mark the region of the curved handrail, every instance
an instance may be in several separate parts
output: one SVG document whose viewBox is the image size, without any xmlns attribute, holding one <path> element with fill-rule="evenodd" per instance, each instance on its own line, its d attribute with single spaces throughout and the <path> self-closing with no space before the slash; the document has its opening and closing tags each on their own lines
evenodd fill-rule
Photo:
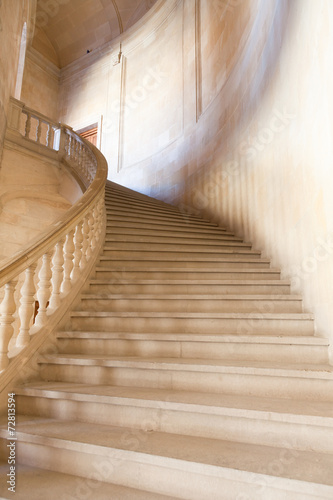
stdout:
<svg viewBox="0 0 333 500">
<path fill-rule="evenodd" d="M 9 363 L 8 351 L 10 347 L 19 350 L 29 344 L 31 336 L 45 326 L 50 317 L 60 307 L 64 297 L 68 295 L 81 274 L 98 255 L 104 235 L 105 221 L 104 192 L 107 175 L 107 164 L 104 157 L 95 146 L 79 136 L 68 126 L 59 124 L 28 108 L 23 103 L 12 98 L 9 123 L 6 134 L 7 138 L 21 145 L 42 153 L 50 149 L 52 153 L 75 178 L 79 183 L 84 193 L 78 201 L 59 219 L 42 232 L 25 247 L 11 258 L 2 263 L 0 267 L 0 288 L 4 290 L 3 297 L 0 308 L 0 372 L 6 369 Z M 31 139 L 31 124 L 34 120 L 36 124 L 36 134 Z M 26 117 L 25 130 L 22 134 L 22 116 Z M 46 135 L 41 128 L 43 123 L 46 127 Z M 36 303 L 39 311 L 35 314 Z"/>
</svg>

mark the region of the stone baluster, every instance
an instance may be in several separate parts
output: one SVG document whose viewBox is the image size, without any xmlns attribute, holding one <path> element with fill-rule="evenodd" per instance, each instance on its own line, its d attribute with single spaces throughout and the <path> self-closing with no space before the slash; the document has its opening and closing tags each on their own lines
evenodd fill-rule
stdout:
<svg viewBox="0 0 333 500">
<path fill-rule="evenodd" d="M 89 237 L 89 227 L 88 220 L 87 216 L 83 219 L 82 230 L 83 237 L 82 252 L 82 256 L 81 263 L 82 261 L 82 266 L 84 266 L 88 260 Z"/>
<path fill-rule="evenodd" d="M 46 145 L 51 149 L 53 149 L 54 139 L 54 129 L 52 125 L 49 122 L 48 127 L 46 139 Z"/>
<path fill-rule="evenodd" d="M 69 133 L 68 135 L 65 131 L 63 132 L 62 130 L 62 134 L 65 134 L 64 147 L 65 151 L 65 155 L 68 156 L 70 155 L 70 138 Z"/>
<path fill-rule="evenodd" d="M 103 197 L 98 201 L 97 206 L 97 231 L 98 237 L 101 232 L 102 232 L 103 228 L 104 214 L 104 197 Z"/>
<path fill-rule="evenodd" d="M 30 341 L 30 337 L 29 333 L 33 318 L 35 306 L 35 298 L 34 300 L 35 291 L 34 276 L 37 265 L 37 262 L 28 267 L 25 272 L 25 279 L 21 289 L 21 298 L 20 302 L 19 315 L 21 324 L 19 333 L 16 341 L 16 345 L 20 347 L 27 345 Z"/>
<path fill-rule="evenodd" d="M 76 141 L 76 162 L 79 167 L 80 165 L 80 151 L 81 143 L 78 141 Z"/>
<path fill-rule="evenodd" d="M 42 121 L 39 119 L 37 119 L 36 134 L 36 143 L 39 144 L 40 142 L 41 135 L 42 131 Z"/>
<path fill-rule="evenodd" d="M 85 218 L 86 226 L 85 230 L 86 230 L 87 237 L 87 241 L 88 245 L 87 244 L 86 254 L 87 260 L 89 260 L 92 254 L 91 243 L 91 239 L 92 235 L 91 231 L 92 229 L 89 222 L 90 222 L 90 214 L 89 212 Z"/>
<path fill-rule="evenodd" d="M 85 178 L 87 178 L 88 174 L 88 160 L 87 149 L 88 148 L 84 147 L 84 158 L 83 173 Z"/>
<path fill-rule="evenodd" d="M 71 154 L 70 158 L 73 163 L 75 159 L 75 149 L 76 145 L 75 140 L 73 136 L 71 136 Z"/>
<path fill-rule="evenodd" d="M 78 142 L 78 154 L 77 161 L 79 170 L 81 171 L 82 165 L 82 143 Z"/>
<path fill-rule="evenodd" d="M 89 218 L 90 236 L 90 243 L 91 255 L 96 245 L 96 241 L 95 236 L 96 227 L 95 210 L 93 209 L 92 208 L 89 214 Z"/>
<path fill-rule="evenodd" d="M 76 226 L 74 237 L 75 252 L 74 250 L 74 263 L 72 272 L 71 276 L 72 280 L 76 280 L 80 275 L 81 264 L 82 256 L 83 236 L 82 231 L 82 222 Z"/>
<path fill-rule="evenodd" d="M 61 287 L 61 292 L 66 294 L 70 291 L 71 287 L 71 274 L 73 267 L 73 260 L 75 247 L 74 245 L 73 238 L 74 230 L 72 230 L 67 234 L 64 249 L 64 276 L 63 281 Z"/>
<path fill-rule="evenodd" d="M 58 308 L 60 304 L 61 298 L 61 287 L 63 279 L 64 270 L 63 269 L 64 259 L 63 252 L 64 240 L 60 240 L 56 245 L 52 263 L 53 263 L 52 270 L 52 277 L 51 281 L 52 285 L 52 292 L 50 300 L 49 308 L 54 310 Z"/>
<path fill-rule="evenodd" d="M 14 279 L 5 285 L 5 292 L 4 297 L 1 304 L 0 311 L 1 316 L 0 323 L 0 372 L 6 368 L 9 364 L 8 355 L 8 346 L 11 338 L 12 338 L 14 331 L 12 324 L 14 320 L 14 315 L 16 311 L 16 305 L 14 297 L 15 289 L 18 279 Z"/>
<path fill-rule="evenodd" d="M 26 114 L 27 118 L 25 126 L 25 138 L 29 139 L 31 127 L 31 114 L 29 113 Z"/>
<path fill-rule="evenodd" d="M 51 263 L 52 251 L 45 253 L 42 258 L 42 265 L 38 275 L 39 279 L 37 290 L 37 299 L 39 304 L 38 313 L 36 317 L 35 324 L 40 327 L 46 323 L 47 319 L 47 309 L 49 301 L 51 294 L 51 277 L 52 279 Z"/>
</svg>

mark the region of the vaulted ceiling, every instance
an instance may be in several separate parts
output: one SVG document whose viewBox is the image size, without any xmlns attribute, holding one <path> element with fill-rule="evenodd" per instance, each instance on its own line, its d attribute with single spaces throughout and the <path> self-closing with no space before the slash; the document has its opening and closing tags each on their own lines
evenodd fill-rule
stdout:
<svg viewBox="0 0 333 500">
<path fill-rule="evenodd" d="M 64 67 L 78 58 L 110 41 L 135 24 L 154 4 L 158 0 L 52 0 L 37 0 L 36 29 L 33 46 L 49 59 L 60 67 Z"/>
</svg>

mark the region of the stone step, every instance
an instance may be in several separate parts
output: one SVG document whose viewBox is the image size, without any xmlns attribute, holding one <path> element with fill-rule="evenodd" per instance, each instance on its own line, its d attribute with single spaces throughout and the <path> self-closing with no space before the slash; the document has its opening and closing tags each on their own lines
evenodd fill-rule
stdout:
<svg viewBox="0 0 333 500">
<path fill-rule="evenodd" d="M 205 259 L 206 262 L 210 260 L 218 260 L 226 256 L 232 256 L 258 259 L 261 255 L 261 252 L 243 248 L 232 249 L 227 248 L 219 249 L 204 248 L 200 249 L 177 249 L 171 250 L 166 249 L 164 244 L 161 249 L 153 250 L 153 245 L 148 245 L 147 249 L 138 249 L 134 248 L 126 250 L 126 244 L 124 248 L 113 246 L 107 246 L 105 245 L 103 249 L 103 256 L 111 256 L 114 258 L 130 258 L 134 260 L 138 259 L 147 260 L 156 260 L 168 258 L 177 260 L 194 259 Z"/>
<path fill-rule="evenodd" d="M 75 500 L 77 499 L 92 500 L 173 500 L 175 497 L 166 496 L 137 489 L 129 488 L 115 484 L 111 484 L 104 481 L 108 474 L 109 469 L 105 469 L 104 464 L 93 463 L 94 476 L 89 479 L 64 473 L 56 472 L 27 465 L 16 465 L 16 476 L 18 479 L 16 486 L 15 493 L 9 492 L 7 482 L 8 464 L 4 460 L 0 465 L 0 491 L 1 499 L 30 500 Z"/>
<path fill-rule="evenodd" d="M 42 379 L 46 381 L 90 384 L 154 388 L 216 393 L 222 395 L 227 394 L 245 396 L 298 399 L 309 401 L 333 401 L 333 368 L 328 365 L 281 363 L 269 361 L 265 362 L 206 359 L 123 357 L 102 355 L 45 354 L 38 359 Z"/>
<path fill-rule="evenodd" d="M 157 210 L 165 212 L 172 212 L 178 214 L 182 212 L 176 207 L 172 205 L 164 204 L 153 199 L 145 200 L 138 200 L 132 197 L 124 196 L 121 194 L 114 193 L 111 195 L 105 195 L 105 202 L 106 206 L 124 206 L 135 210 L 136 208 L 141 209 L 141 208 Z"/>
<path fill-rule="evenodd" d="M 191 224 L 191 225 L 184 223 L 168 223 L 152 220 L 147 222 L 137 217 L 133 220 L 126 219 L 108 215 L 106 227 L 107 232 L 115 231 L 119 231 L 123 229 L 134 230 L 149 230 L 154 231 L 155 229 L 166 233 L 170 232 L 175 233 L 186 234 L 211 235 L 215 236 L 226 235 L 232 236 L 235 234 L 217 226 L 207 226 L 207 224 L 197 224 L 199 225 Z"/>
<path fill-rule="evenodd" d="M 245 397 L 226 395 L 222 398 L 217 394 L 142 388 L 99 386 L 97 390 L 94 386 L 80 384 L 75 386 L 65 383 L 51 384 L 38 382 L 16 389 L 17 407 L 22 415 L 34 415 L 45 418 L 57 418 L 63 420 L 74 420 L 100 425 L 124 426 L 144 432 L 159 432 L 217 439 L 242 443 L 280 447 L 282 442 L 296 450 L 311 451 L 326 453 L 333 453 L 333 408 L 331 402 L 313 402 L 267 398 Z"/>
<path fill-rule="evenodd" d="M 305 336 L 314 334 L 314 326 L 313 315 L 309 314 L 275 313 L 264 313 L 260 312 L 246 313 L 189 313 L 179 312 L 175 313 L 167 312 L 144 313 L 138 312 L 106 312 L 84 311 L 72 311 L 70 315 L 71 319 L 71 326 L 74 330 L 109 331 L 137 332 L 149 333 L 157 331 L 164 333 L 184 332 L 189 333 L 205 332 L 209 334 L 216 334 L 221 332 L 229 334 L 244 334 L 249 335 L 253 334 L 292 335 L 300 335 Z"/>
<path fill-rule="evenodd" d="M 212 223 L 208 220 L 200 218 L 194 216 L 190 216 L 179 213 L 159 212 L 153 213 L 151 209 L 132 210 L 125 207 L 117 206 L 111 207 L 106 206 L 106 212 L 107 216 L 111 215 L 111 218 L 115 216 L 121 217 L 125 220 L 132 220 L 138 217 L 147 221 L 152 220 L 156 222 L 158 221 L 170 223 L 182 223 L 189 226 L 194 225 L 207 225 L 212 227 L 216 227 L 216 223 Z"/>
<path fill-rule="evenodd" d="M 291 363 L 305 363 L 328 364 L 328 341 L 312 336 L 306 337 L 276 336 L 268 335 L 255 336 L 229 335 L 222 333 L 215 335 L 210 335 L 206 333 L 197 334 L 187 333 L 133 333 L 77 331 L 65 331 L 57 333 L 57 344 L 60 354 L 101 354 L 119 356 L 151 357 L 188 358 L 194 359 L 198 358 L 221 359 L 251 361 L 267 361 Z"/>
<path fill-rule="evenodd" d="M 122 295 L 116 294 L 102 295 L 96 294 L 84 294 L 75 310 L 83 310 L 119 312 L 221 312 L 270 312 L 295 313 L 302 312 L 302 297 L 293 295 L 230 295 L 224 294 L 207 295 L 185 294 L 186 295 L 127 294 Z"/>
<path fill-rule="evenodd" d="M 227 251 L 244 252 L 251 251 L 251 244 L 235 241 L 223 241 L 204 244 L 202 243 L 184 242 L 170 242 L 172 243 L 153 241 L 148 242 L 140 241 L 113 241 L 109 238 L 106 238 L 103 250 L 104 254 L 113 251 L 125 251 L 123 252 L 134 251 L 166 252 L 175 253 L 195 253 L 212 254 Z M 257 251 L 255 255 L 259 255 Z"/>
<path fill-rule="evenodd" d="M 123 199 L 120 197 L 115 196 L 113 197 L 105 197 L 105 205 L 107 209 L 111 210 L 115 209 L 117 210 L 119 209 L 134 212 L 140 213 L 142 212 L 154 214 L 171 215 L 183 216 L 182 212 L 175 207 L 169 206 L 162 206 L 156 203 L 144 202 L 129 199 Z M 200 219 L 200 217 L 195 217 L 196 219 Z"/>
<path fill-rule="evenodd" d="M 152 230 L 151 232 L 131 229 L 115 230 L 116 229 L 106 231 L 106 242 L 125 242 L 156 243 L 179 244 L 199 244 L 206 243 L 210 245 L 218 245 L 224 242 L 243 243 L 242 239 L 224 233 L 216 235 L 210 235 L 198 233 L 190 233 L 182 234 L 171 231 L 156 231 Z"/>
<path fill-rule="evenodd" d="M 121 227 L 127 227 L 126 224 L 139 227 L 166 227 L 170 229 L 179 228 L 187 228 L 192 231 L 201 229 L 205 230 L 210 229 L 214 232 L 219 231 L 223 232 L 227 229 L 216 226 L 218 224 L 205 222 L 200 220 L 196 221 L 188 221 L 181 217 L 177 218 L 156 217 L 142 214 L 138 215 L 134 213 L 125 217 L 121 211 L 115 212 L 117 211 L 107 211 L 107 227 L 117 227 L 116 222 L 120 223 Z"/>
<path fill-rule="evenodd" d="M 116 200 L 135 202 L 140 204 L 144 204 L 158 206 L 162 208 L 167 208 L 177 210 L 179 211 L 179 208 L 175 206 L 162 201 L 155 198 L 150 197 L 146 195 L 142 195 L 141 193 L 137 193 L 133 191 L 128 193 L 115 189 L 107 190 L 106 188 L 105 195 L 105 200 L 109 201 L 111 200 L 118 199 Z"/>
<path fill-rule="evenodd" d="M 256 499 L 264 484 L 266 498 L 273 500 L 331 499 L 333 494 L 332 479 L 333 455 L 291 449 L 282 442 L 280 448 L 227 441 L 144 430 L 136 433 L 130 428 L 63 420 L 44 419 L 31 416 L 21 420 L 17 430 L 19 462 L 26 465 L 79 476 L 86 480 L 96 478 L 96 469 L 105 471 L 105 482 L 113 483 L 132 488 L 138 488 L 178 498 L 193 500 L 243 498 Z"/>
<path fill-rule="evenodd" d="M 123 294 L 188 294 L 193 295 L 204 294 L 208 294 L 212 296 L 215 294 L 228 294 L 232 295 L 245 294 L 263 295 L 268 294 L 278 295 L 290 293 L 290 281 L 282 280 L 201 280 L 160 280 L 138 280 L 131 282 L 126 282 L 120 274 L 119 279 L 109 280 L 104 280 L 90 279 L 89 293 L 99 293 L 108 294 L 112 293 Z"/>
<path fill-rule="evenodd" d="M 270 269 L 270 260 L 262 258 L 258 259 L 232 255 L 228 256 L 224 255 L 216 259 L 209 259 L 206 257 L 194 258 L 193 255 L 180 255 L 178 260 L 168 258 L 168 256 L 157 256 L 153 259 L 149 259 L 145 260 L 136 256 L 136 258 L 125 256 L 127 257 L 118 258 L 107 256 L 100 256 L 100 265 L 121 269 L 131 270 L 131 268 L 139 268 L 145 270 L 152 267 L 161 269 L 170 268 L 177 270 L 185 270 L 189 268 L 196 268 L 199 272 L 202 266 L 206 269 L 214 269 L 218 271 L 228 269 L 235 269 L 244 270 L 256 268 L 259 270 L 266 269 Z"/>
<path fill-rule="evenodd" d="M 95 278 L 106 280 L 119 280 L 120 278 L 126 282 L 134 280 L 212 280 L 273 280 L 275 281 L 280 279 L 280 271 L 277 269 L 250 269 L 232 268 L 218 269 L 215 267 L 210 268 L 208 267 L 179 268 L 178 270 L 173 267 L 166 267 L 162 269 L 157 267 L 152 266 L 144 268 L 138 266 L 137 268 L 124 266 L 119 266 L 112 268 L 104 266 L 97 266 L 95 270 Z"/>
</svg>

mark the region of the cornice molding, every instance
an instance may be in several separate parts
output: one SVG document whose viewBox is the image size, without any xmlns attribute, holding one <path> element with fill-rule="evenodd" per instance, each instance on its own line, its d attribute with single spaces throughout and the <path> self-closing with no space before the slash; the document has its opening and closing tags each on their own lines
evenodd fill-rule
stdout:
<svg viewBox="0 0 333 500">
<path fill-rule="evenodd" d="M 50 61 L 34 48 L 31 46 L 27 48 L 26 57 L 28 59 L 35 64 L 42 70 L 50 76 L 51 76 L 58 81 L 60 80 L 60 70 L 55 64 Z"/>
</svg>

